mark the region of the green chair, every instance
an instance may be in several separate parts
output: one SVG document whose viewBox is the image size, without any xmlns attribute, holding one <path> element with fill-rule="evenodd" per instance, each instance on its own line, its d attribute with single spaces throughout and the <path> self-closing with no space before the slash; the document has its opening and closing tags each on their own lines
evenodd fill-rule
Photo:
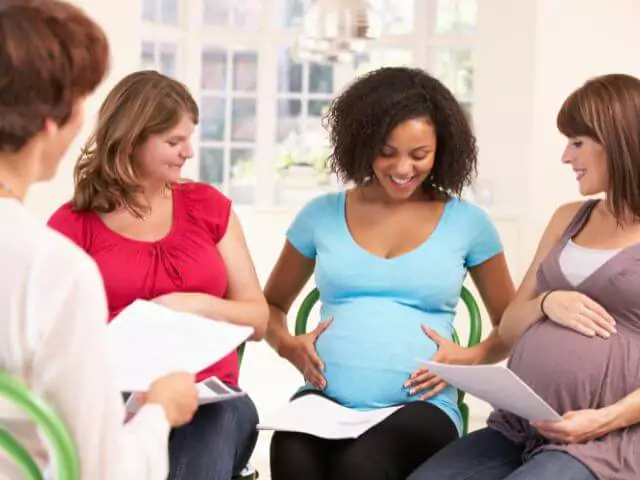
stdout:
<svg viewBox="0 0 640 480">
<path fill-rule="evenodd" d="M 467 346 L 471 347 L 478 344 L 481 340 L 482 330 L 481 314 L 476 301 L 471 293 L 467 288 L 463 286 L 461 292 L 461 298 L 468 311 L 470 322 L 470 328 Z M 315 304 L 319 298 L 319 291 L 314 288 L 304 299 L 297 313 L 295 328 L 295 335 L 304 335 L 307 331 L 307 325 L 310 314 Z M 463 433 L 467 435 L 469 426 L 469 407 L 464 401 L 464 392 L 459 390 L 458 403 L 463 419 Z M 460 345 L 460 341 L 457 333 L 454 329 L 453 340 Z"/>
<path fill-rule="evenodd" d="M 23 384 L 5 372 L 0 372 L 0 396 L 22 410 L 41 430 L 48 442 L 56 479 L 65 480 L 80 480 L 79 464 L 74 443 L 65 426 L 55 411 Z M 0 449 L 22 470 L 24 480 L 43 480 L 43 474 L 30 453 L 4 428 L 0 427 Z"/>
</svg>

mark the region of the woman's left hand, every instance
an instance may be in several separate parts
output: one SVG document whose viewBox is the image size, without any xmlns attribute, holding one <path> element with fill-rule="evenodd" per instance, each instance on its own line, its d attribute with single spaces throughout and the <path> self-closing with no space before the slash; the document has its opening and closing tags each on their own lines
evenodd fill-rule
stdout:
<svg viewBox="0 0 640 480">
<path fill-rule="evenodd" d="M 466 348 L 461 346 L 450 340 L 444 338 L 424 325 L 422 325 L 422 329 L 427 336 L 437 344 L 438 348 L 436 353 L 430 360 L 436 362 L 450 364 L 472 364 L 477 363 L 478 355 L 474 348 Z M 438 394 L 447 387 L 447 383 L 425 367 L 420 367 L 411 374 L 408 381 L 404 385 L 405 388 L 409 388 L 409 395 L 413 396 L 414 394 L 428 390 L 428 392 L 420 396 L 420 400 L 425 400 Z"/>
<path fill-rule="evenodd" d="M 175 292 L 159 296 L 151 300 L 153 302 L 176 311 L 205 316 L 206 312 L 207 294 L 193 293 Z"/>
<path fill-rule="evenodd" d="M 570 444 L 583 443 L 606 435 L 610 431 L 607 427 L 610 423 L 610 415 L 606 409 L 584 409 L 586 410 L 571 411 L 564 414 L 562 420 L 554 422 L 550 421 L 543 421 L 531 422 L 532 426 L 537 429 L 540 434 L 553 442 L 561 444 Z"/>
</svg>

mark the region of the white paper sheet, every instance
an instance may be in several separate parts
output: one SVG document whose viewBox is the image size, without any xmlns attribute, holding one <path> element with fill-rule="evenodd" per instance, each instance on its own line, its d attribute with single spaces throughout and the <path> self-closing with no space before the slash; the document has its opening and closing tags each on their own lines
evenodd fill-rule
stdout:
<svg viewBox="0 0 640 480">
<path fill-rule="evenodd" d="M 531 421 L 537 420 L 554 421 L 561 420 L 561 416 L 541 398 L 525 383 L 509 369 L 500 365 L 478 365 L 470 366 L 442 364 L 435 362 L 420 360 L 428 369 L 453 386 L 489 403 L 496 408 L 505 410 Z"/>
<path fill-rule="evenodd" d="M 359 411 L 342 406 L 320 395 L 308 394 L 294 400 L 278 411 L 271 415 L 266 416 L 264 420 L 258 426 L 258 430 L 267 430 L 297 432 L 304 433 L 327 439 L 336 439 L 357 438 L 368 430 L 384 420 L 403 406 L 397 406 L 369 411 Z"/>
<path fill-rule="evenodd" d="M 138 300 L 122 311 L 109 325 L 107 329 L 111 367 L 121 391 L 128 392 L 146 391 L 149 385 L 157 378 L 173 371 L 186 371 L 196 373 L 221 359 L 233 351 L 253 333 L 253 328 L 235 325 L 175 311 L 151 302 Z"/>
<path fill-rule="evenodd" d="M 201 405 L 226 401 L 246 395 L 246 392 L 233 390 L 220 381 L 217 377 L 212 377 L 201 382 L 196 385 L 199 395 L 198 403 Z M 142 397 L 140 392 L 133 392 L 128 399 L 126 403 L 126 408 L 128 413 L 136 413 L 141 406 L 141 401 Z"/>
</svg>

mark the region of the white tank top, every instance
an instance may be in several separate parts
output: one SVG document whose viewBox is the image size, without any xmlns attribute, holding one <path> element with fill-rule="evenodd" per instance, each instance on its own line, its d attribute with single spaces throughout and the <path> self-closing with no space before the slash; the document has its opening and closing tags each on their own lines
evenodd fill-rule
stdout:
<svg viewBox="0 0 640 480">
<path fill-rule="evenodd" d="M 559 260 L 560 267 L 567 280 L 574 286 L 578 285 L 610 259 L 623 249 L 595 249 L 581 246 L 577 244 L 572 240 L 569 240 L 560 255 Z"/>
</svg>

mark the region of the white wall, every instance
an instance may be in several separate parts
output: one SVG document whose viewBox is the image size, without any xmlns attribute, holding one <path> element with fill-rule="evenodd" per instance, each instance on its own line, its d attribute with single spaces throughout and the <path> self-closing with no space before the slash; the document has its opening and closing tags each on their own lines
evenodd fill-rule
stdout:
<svg viewBox="0 0 640 480">
<path fill-rule="evenodd" d="M 615 72 L 640 75 L 640 65 L 635 50 L 640 43 L 640 1 L 634 0 L 480 0 L 479 47 L 476 66 L 476 125 L 480 148 L 480 173 L 493 181 L 498 205 L 515 209 L 523 220 L 521 256 L 525 260 L 532 255 L 541 232 L 553 211 L 562 203 L 579 198 L 575 181 L 570 169 L 561 165 L 560 158 L 565 141 L 555 127 L 556 114 L 566 96 L 591 76 Z"/>
</svg>

